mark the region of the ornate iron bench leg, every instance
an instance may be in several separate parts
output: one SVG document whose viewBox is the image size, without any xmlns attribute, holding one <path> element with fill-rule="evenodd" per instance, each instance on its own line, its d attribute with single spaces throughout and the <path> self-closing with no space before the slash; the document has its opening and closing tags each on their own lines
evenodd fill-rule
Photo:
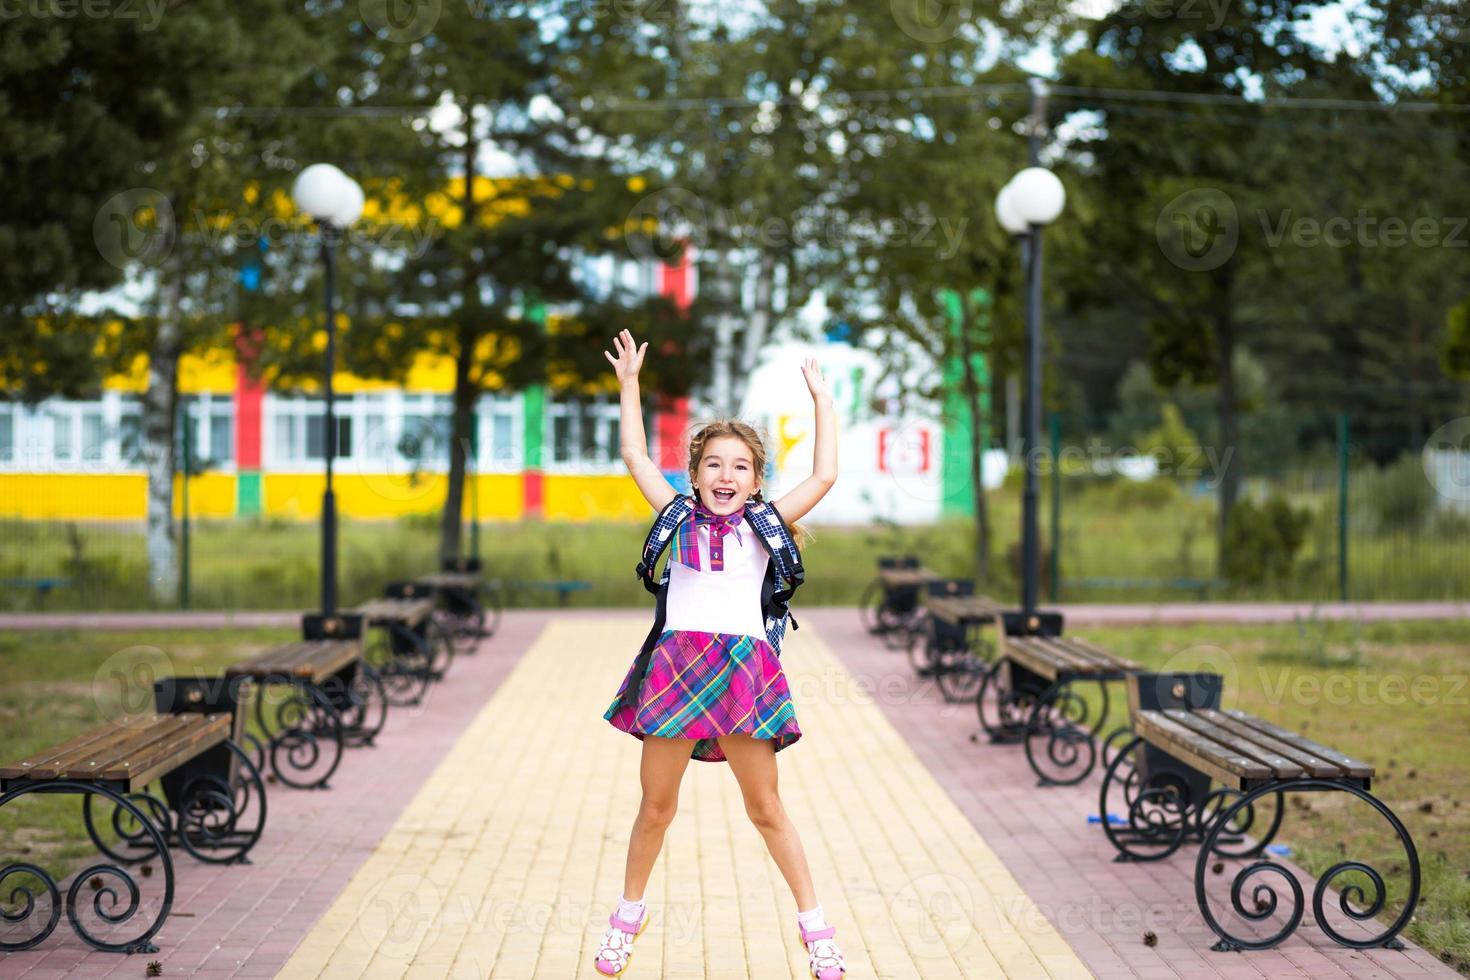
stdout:
<svg viewBox="0 0 1470 980">
<path fill-rule="evenodd" d="M 1265 922 L 1277 914 L 1281 898 L 1267 878 L 1274 876 L 1287 884 L 1291 901 L 1284 926 L 1263 938 L 1242 937 L 1229 932 L 1215 916 L 1205 886 L 1212 861 L 1221 853 L 1216 844 L 1229 827 L 1238 824 L 1239 815 L 1268 794 L 1282 795 L 1297 791 L 1333 791 L 1351 794 L 1372 807 L 1391 827 L 1405 852 L 1410 885 L 1403 909 L 1386 929 L 1359 939 L 1342 934 L 1326 917 L 1324 904 L 1333 880 L 1343 876 L 1353 876 L 1339 891 L 1337 907 L 1349 920 L 1370 924 L 1386 905 L 1387 891 L 1382 873 L 1363 861 L 1345 860 L 1334 864 L 1318 877 L 1312 895 L 1313 920 L 1335 943 L 1352 948 L 1403 948 L 1397 937 L 1413 916 L 1421 889 L 1421 871 L 1417 852 L 1407 828 L 1388 807 L 1367 791 L 1354 784 L 1337 780 L 1301 778 L 1268 782 L 1240 796 L 1209 824 L 1195 866 L 1196 901 L 1205 922 L 1220 939 L 1212 948 L 1218 951 L 1256 950 L 1274 947 L 1293 933 L 1302 921 L 1305 905 L 1303 889 L 1290 869 L 1272 859 L 1256 860 L 1239 871 L 1230 885 L 1230 905 L 1235 915 L 1251 923 Z"/>
<path fill-rule="evenodd" d="M 1029 719 L 1040 695 L 1046 690 L 1049 684 L 1003 657 L 986 674 L 976 695 L 976 707 L 981 726 L 993 743 L 1012 743 L 1024 739 Z"/>
<path fill-rule="evenodd" d="M 395 707 L 415 706 L 421 703 L 429 682 L 429 676 L 424 664 L 420 646 L 413 632 L 398 624 L 385 623 L 378 626 L 378 631 L 369 643 L 366 660 L 378 673 L 388 704 Z"/>
<path fill-rule="evenodd" d="M 1106 837 L 1118 852 L 1114 861 L 1156 861 L 1169 857 L 1182 846 L 1191 828 L 1191 790 L 1187 781 L 1167 770 L 1157 770 L 1145 777 L 1144 770 L 1134 764 L 1135 753 L 1145 748 L 1142 737 L 1133 737 L 1113 758 L 1106 768 L 1100 791 L 1098 811 Z M 1117 808 L 1110 807 L 1110 795 L 1115 791 L 1120 797 L 1126 818 L 1118 816 Z"/>
<path fill-rule="evenodd" d="M 1085 778 L 1095 766 L 1097 753 L 1095 740 L 1091 732 L 1083 727 L 1090 712 L 1088 702 L 1072 690 L 1072 680 L 1057 680 L 1038 697 L 1028 717 L 1022 739 L 1027 759 L 1042 786 L 1076 784 Z M 1038 745 L 1045 738 L 1045 751 L 1041 752 Z"/>
<path fill-rule="evenodd" d="M 16 912 L 0 908 L 0 918 L 9 923 L 23 922 L 36 913 L 36 894 L 28 882 L 6 884 L 6 879 L 27 874 L 36 880 L 52 904 L 50 914 L 35 935 L 18 941 L 0 941 L 0 951 L 7 952 L 33 948 L 48 938 L 59 922 L 63 905 L 72 928 L 86 944 L 105 952 L 157 952 L 159 948 L 150 941 L 162 927 L 171 909 L 175 882 L 172 862 L 165 836 L 145 812 L 125 795 L 99 785 L 68 780 L 48 780 L 21 786 L 0 796 L 0 809 L 23 796 L 42 793 L 77 793 L 84 797 L 84 813 L 89 815 L 91 795 L 102 796 L 115 806 L 114 825 L 134 826 L 133 839 L 143 842 L 141 855 L 130 857 L 120 855 L 102 842 L 88 818 L 88 831 L 104 855 L 116 863 L 91 865 L 78 872 L 67 890 L 63 904 L 57 881 L 44 869 L 31 863 L 14 863 L 0 869 L 0 892 L 22 905 Z M 155 855 L 162 868 L 163 894 L 155 919 L 146 922 L 149 911 L 138 882 L 122 865 L 135 863 Z M 138 916 L 146 921 L 142 933 L 116 942 L 93 934 L 82 921 L 83 889 L 90 887 L 92 916 L 113 929 Z M 119 885 L 126 896 L 126 904 L 119 909 Z"/>
<path fill-rule="evenodd" d="M 315 685 L 295 678 L 270 678 L 257 685 L 255 707 L 257 723 L 268 736 L 270 770 L 283 784 L 299 789 L 326 789 L 328 780 L 340 763 L 345 744 L 342 716 L 323 691 Z M 285 689 L 289 694 L 275 704 L 273 717 L 268 718 L 265 706 L 268 690 Z"/>
</svg>

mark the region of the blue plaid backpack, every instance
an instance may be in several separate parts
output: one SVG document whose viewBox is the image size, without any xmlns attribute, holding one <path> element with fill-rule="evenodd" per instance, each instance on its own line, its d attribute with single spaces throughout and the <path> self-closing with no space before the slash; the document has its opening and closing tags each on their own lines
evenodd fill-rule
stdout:
<svg viewBox="0 0 1470 980">
<path fill-rule="evenodd" d="M 761 606 L 767 640 L 779 657 L 789 619 L 793 631 L 800 628 L 789 608 L 790 599 L 804 581 L 805 573 L 794 537 L 775 508 L 767 502 L 747 501 L 742 516 L 771 556 L 762 586 Z M 635 702 L 653 649 L 664 628 L 666 617 L 666 600 L 671 573 L 669 563 L 665 563 L 661 576 L 655 581 L 654 569 L 683 522 L 692 518 L 695 507 L 694 496 L 678 495 L 659 513 L 644 542 L 641 559 L 635 570 L 646 589 L 656 597 L 655 622 L 635 661 L 634 680 L 628 684 L 624 697 L 630 703 Z"/>
</svg>

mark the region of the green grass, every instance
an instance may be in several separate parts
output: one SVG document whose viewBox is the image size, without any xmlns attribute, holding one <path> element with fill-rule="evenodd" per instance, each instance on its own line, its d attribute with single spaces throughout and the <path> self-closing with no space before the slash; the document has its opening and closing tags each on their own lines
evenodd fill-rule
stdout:
<svg viewBox="0 0 1470 980">
<path fill-rule="evenodd" d="M 1099 483 L 1077 479 L 1064 492 L 1059 570 L 1062 601 L 1178 601 L 1199 597 L 1179 582 L 1215 578 L 1214 502 L 1169 484 Z M 189 604 L 196 609 L 301 608 L 318 592 L 319 531 L 315 523 L 243 519 L 194 522 Z M 0 521 L 0 534 L 9 546 L 0 553 L 0 579 L 66 577 L 75 583 L 50 594 L 46 609 L 150 609 L 142 531 L 137 526 Z M 512 580 L 584 579 L 594 586 L 576 601 L 591 606 L 639 606 L 647 600 L 632 571 L 647 524 L 640 522 L 522 522 L 482 524 L 481 547 L 490 575 Z M 1470 552 L 1458 544 L 1470 530 L 1439 516 L 1412 530 L 1389 529 L 1355 510 L 1349 546 L 1350 597 L 1354 599 L 1456 599 L 1470 576 Z M 973 521 L 959 519 L 921 526 L 817 527 L 804 553 L 810 575 L 798 601 L 813 604 L 852 604 L 871 581 L 878 554 L 920 552 L 931 567 L 945 575 L 968 576 L 975 572 Z M 438 543 L 438 515 L 379 522 L 343 521 L 340 534 L 340 595 L 351 603 L 380 593 L 383 582 L 434 569 Z M 1335 496 L 1319 489 L 1291 493 L 1293 504 L 1316 514 L 1290 577 L 1285 580 L 1213 589 L 1211 599 L 1324 600 L 1339 597 Z M 1009 487 L 991 494 L 992 560 L 986 591 L 1006 602 L 1017 596 L 1020 493 Z M 21 588 L 0 588 L 0 608 L 31 609 L 36 594 Z M 508 595 L 508 605 L 549 605 L 555 600 L 548 591 L 524 590 Z M 1049 539 L 1049 483 L 1043 480 L 1042 535 Z M 1042 562 L 1043 594 L 1047 595 L 1049 563 Z"/>
<path fill-rule="evenodd" d="M 1470 646 L 1470 622 L 1336 623 L 1306 621 L 1274 626 L 1171 626 L 1079 630 L 1077 634 L 1154 668 L 1172 670 L 1210 669 L 1226 676 L 1225 706 L 1247 711 L 1376 765 L 1373 792 L 1406 824 L 1416 844 L 1424 871 L 1420 905 L 1406 935 L 1470 976 L 1470 667 L 1464 658 Z M 1293 847 L 1293 859 L 1315 875 L 1344 859 L 1363 860 L 1389 878 L 1389 917 L 1403 907 L 1403 876 L 1404 857 L 1386 824 L 1363 804 L 1344 805 L 1345 796 L 1313 794 L 1290 804 L 1278 840 Z"/>
<path fill-rule="evenodd" d="M 0 632 L 0 761 L 9 763 L 71 738 L 100 722 L 152 707 L 152 680 L 169 675 L 216 674 L 227 664 L 295 636 L 295 631 L 260 630 L 254 631 L 66 632 Z M 0 859 L 29 861 L 47 868 L 58 881 L 81 862 L 98 857 L 83 826 L 79 796 L 31 794 L 0 810 L 0 841 L 5 843 Z"/>
</svg>

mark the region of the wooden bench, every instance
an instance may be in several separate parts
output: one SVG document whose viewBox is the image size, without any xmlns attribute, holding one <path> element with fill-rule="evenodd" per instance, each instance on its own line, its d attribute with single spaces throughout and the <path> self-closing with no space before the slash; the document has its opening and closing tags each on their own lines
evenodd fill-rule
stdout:
<svg viewBox="0 0 1470 980">
<path fill-rule="evenodd" d="M 349 612 L 362 617 L 365 626 L 380 631 L 387 643 L 367 643 L 365 657 L 380 675 L 390 706 L 419 705 L 430 681 L 442 678 L 455 651 L 452 641 L 442 626 L 434 621 L 435 600 L 428 590 L 395 587 L 395 591 L 408 594 L 368 600 Z"/>
<path fill-rule="evenodd" d="M 933 578 L 922 586 L 922 615 L 909 645 L 909 662 L 919 677 L 933 676 L 947 701 L 955 703 L 972 700 L 1005 643 L 1002 610 L 990 597 L 974 595 L 974 580 Z"/>
<path fill-rule="evenodd" d="M 1188 838 L 1201 842 L 1195 866 L 1195 895 L 1202 917 L 1219 938 L 1214 950 L 1247 950 L 1274 947 L 1296 930 L 1307 908 L 1303 889 L 1294 870 L 1264 855 L 1281 827 L 1289 793 L 1341 793 L 1357 798 L 1387 823 L 1404 851 L 1405 861 L 1389 864 L 1389 870 L 1407 875 L 1405 906 L 1385 929 L 1375 920 L 1387 897 L 1383 874 L 1364 862 L 1344 860 L 1327 869 L 1317 880 L 1311 896 L 1313 921 L 1335 942 L 1354 948 L 1403 948 L 1397 936 L 1413 916 L 1422 884 L 1417 850 L 1405 825 L 1370 791 L 1375 771 L 1371 764 L 1240 710 L 1222 710 L 1218 706 L 1142 707 L 1132 715 L 1133 738 L 1107 768 L 1099 803 L 1104 829 L 1120 860 L 1159 860 L 1173 854 Z M 1210 895 L 1212 876 L 1224 872 L 1222 858 L 1249 860 L 1229 883 L 1229 899 Z M 1109 806 L 1121 796 L 1126 819 L 1109 817 Z M 1132 684 L 1147 685 L 1155 675 L 1139 675 Z M 1335 883 L 1341 886 L 1335 902 L 1327 894 Z"/>
<path fill-rule="evenodd" d="M 446 570 L 417 577 L 408 582 L 395 585 L 427 590 L 437 599 L 436 615 L 456 643 L 459 653 L 475 653 L 480 641 L 492 635 L 499 623 L 502 604 L 498 581 L 491 584 L 490 593 L 496 600 L 488 605 L 481 600 L 487 584 L 482 579 L 477 561 L 463 560 L 446 563 Z M 404 592 L 401 597 L 414 597 L 417 591 Z M 400 594 L 390 587 L 389 595 Z"/>
<path fill-rule="evenodd" d="M 921 589 L 926 582 L 940 577 L 922 566 L 917 556 L 879 556 L 877 578 L 867 587 L 859 601 L 859 610 L 865 629 L 871 634 L 882 637 L 886 645 L 894 649 L 907 645 L 910 639 L 910 628 L 920 612 Z"/>
<path fill-rule="evenodd" d="M 1076 784 L 1090 774 L 1098 758 L 1098 738 L 1110 712 L 1109 684 L 1142 670 L 1141 664 L 1113 654 L 1079 637 L 1013 636 L 1006 640 L 997 666 L 985 676 L 976 700 L 980 722 L 993 742 L 1023 742 L 1028 762 L 1043 786 Z M 1090 722 L 1092 706 L 1072 688 L 1082 682 L 1098 684 L 1100 700 L 1096 721 Z"/>
<path fill-rule="evenodd" d="M 276 646 L 225 668 L 226 678 L 252 680 L 254 718 L 268 741 L 264 746 L 254 743 L 262 769 L 267 759 L 276 778 L 292 788 L 327 788 L 329 778 L 336 771 L 346 746 L 371 744 L 386 718 L 387 696 L 378 673 L 364 662 L 360 626 L 357 636 L 351 638 L 298 640 Z"/>
<path fill-rule="evenodd" d="M 84 825 L 95 846 L 113 863 L 90 866 L 76 876 L 67 891 L 64 904 L 73 928 L 88 945 L 109 952 L 157 952 L 152 940 L 164 923 L 172 906 L 175 881 L 170 846 L 179 845 L 197 858 L 214 863 L 247 862 L 246 855 L 259 838 L 265 819 L 265 785 L 245 753 L 230 738 L 235 722 L 229 714 L 151 714 L 119 718 L 0 769 L 0 809 L 24 797 L 42 794 L 80 794 Z M 49 918 L 28 938 L 0 940 L 0 952 L 27 949 L 42 943 L 57 926 L 63 906 L 58 877 L 31 862 L 15 862 L 0 870 L 7 900 L 21 909 L 5 912 L 11 926 L 35 915 L 37 890 L 49 896 Z M 156 858 L 162 872 L 148 891 L 162 891 L 161 896 L 143 895 L 142 883 L 123 866 Z M 113 810 L 100 826 L 111 829 L 117 840 L 105 839 L 92 810 L 97 798 Z M 139 911 L 142 925 L 130 924 Z M 156 781 L 161 791 L 149 792 Z"/>
</svg>

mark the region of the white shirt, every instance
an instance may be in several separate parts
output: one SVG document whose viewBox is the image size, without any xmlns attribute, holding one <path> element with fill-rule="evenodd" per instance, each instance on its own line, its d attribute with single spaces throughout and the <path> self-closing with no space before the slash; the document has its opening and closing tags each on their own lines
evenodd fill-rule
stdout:
<svg viewBox="0 0 1470 980">
<path fill-rule="evenodd" d="M 709 552 L 710 529 L 707 524 L 696 527 L 696 541 L 700 556 L 700 571 L 670 559 L 670 579 L 666 602 L 665 629 L 721 633 L 766 638 L 760 603 L 761 591 L 770 556 L 758 540 L 756 530 L 742 517 L 723 537 L 723 570 L 711 571 Z"/>
</svg>

